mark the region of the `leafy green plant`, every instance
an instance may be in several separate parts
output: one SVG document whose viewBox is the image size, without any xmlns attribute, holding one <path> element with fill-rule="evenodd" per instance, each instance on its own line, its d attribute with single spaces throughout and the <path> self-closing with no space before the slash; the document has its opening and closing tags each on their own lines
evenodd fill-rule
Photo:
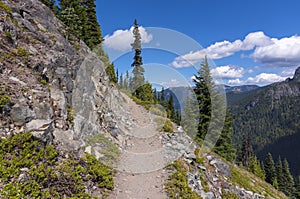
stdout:
<svg viewBox="0 0 300 199">
<path fill-rule="evenodd" d="M 41 82 L 43 85 L 47 85 L 47 81 L 44 79 L 42 79 Z"/>
</svg>

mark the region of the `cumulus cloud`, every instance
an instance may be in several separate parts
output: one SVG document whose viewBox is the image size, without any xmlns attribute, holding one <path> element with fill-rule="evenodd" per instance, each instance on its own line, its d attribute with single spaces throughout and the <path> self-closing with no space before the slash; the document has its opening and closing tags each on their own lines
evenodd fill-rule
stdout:
<svg viewBox="0 0 300 199">
<path fill-rule="evenodd" d="M 228 80 L 228 84 L 231 85 L 240 85 L 244 84 L 244 81 L 243 81 L 239 79 L 234 79 L 232 80 Z"/>
<path fill-rule="evenodd" d="M 245 83 L 250 84 L 268 84 L 281 81 L 283 81 L 288 77 L 284 77 L 277 74 L 269 73 L 262 73 L 254 77 L 249 77 L 245 82 Z"/>
<path fill-rule="evenodd" d="M 132 30 L 133 32 L 133 27 L 132 27 L 128 30 L 117 30 L 111 35 L 106 35 L 104 38 L 104 45 L 109 48 L 116 50 L 123 51 L 129 50 L 131 49 L 131 45 L 129 44 L 133 43 L 134 40 Z M 141 35 L 142 43 L 149 43 L 151 40 L 152 42 L 153 37 L 151 34 L 147 33 L 146 29 L 141 26 L 140 25 L 139 30 Z"/>
<path fill-rule="evenodd" d="M 272 38 L 273 44 L 266 46 L 260 46 L 256 48 L 251 56 L 255 61 L 265 64 L 263 65 L 276 66 L 285 66 L 283 67 L 292 66 L 298 66 L 300 63 L 300 37 L 298 36 L 291 36 L 293 37 L 278 39 Z"/>
<path fill-rule="evenodd" d="M 175 58 L 175 59 L 172 63 L 173 66 L 177 68 L 188 67 L 200 61 L 202 61 L 205 56 L 208 56 L 208 58 L 213 59 L 219 59 L 230 56 L 236 53 L 236 52 L 250 50 L 254 49 L 256 47 L 266 46 L 271 45 L 273 44 L 273 40 L 262 32 L 260 31 L 261 32 L 256 32 L 250 33 L 245 37 L 243 41 L 238 39 L 232 42 L 226 40 L 221 42 L 217 42 L 213 44 L 206 48 L 202 49 L 198 51 L 192 52 L 186 54 Z"/>
<path fill-rule="evenodd" d="M 244 72 L 245 72 L 244 68 L 236 66 L 232 66 L 226 65 L 228 66 L 220 66 L 211 70 L 211 73 L 213 77 L 217 78 L 226 79 L 239 78 L 243 77 Z"/>
<path fill-rule="evenodd" d="M 242 40 L 236 40 L 232 42 L 228 41 L 217 42 L 205 48 L 198 51 L 188 53 L 184 55 L 176 57 L 172 63 L 172 66 L 177 68 L 188 67 L 198 62 L 202 61 L 205 56 L 211 59 L 219 59 L 233 55 L 238 52 L 243 51 L 255 50 L 249 57 L 253 59 L 257 62 L 261 63 L 266 66 L 285 67 L 291 67 L 300 65 L 300 36 L 293 36 L 279 39 L 277 38 L 271 38 L 265 35 L 262 31 L 256 32 L 250 33 Z"/>
</svg>

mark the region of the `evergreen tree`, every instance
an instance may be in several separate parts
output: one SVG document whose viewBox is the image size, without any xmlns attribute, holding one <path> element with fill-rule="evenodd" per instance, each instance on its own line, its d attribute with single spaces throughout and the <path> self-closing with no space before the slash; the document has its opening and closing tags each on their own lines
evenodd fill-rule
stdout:
<svg viewBox="0 0 300 199">
<path fill-rule="evenodd" d="M 165 106 L 165 99 L 166 101 L 165 96 L 165 90 L 163 86 L 161 92 L 160 101 L 162 106 Z"/>
<path fill-rule="evenodd" d="M 129 86 L 130 78 L 129 73 L 127 70 L 126 72 L 123 85 L 124 89 L 124 90 L 128 91 L 129 90 Z"/>
<path fill-rule="evenodd" d="M 194 91 L 196 95 L 199 105 L 199 122 L 198 127 L 197 138 L 203 141 L 208 131 L 208 129 L 211 117 L 212 108 L 210 91 L 213 87 L 212 78 L 210 73 L 208 61 L 206 57 L 205 56 L 204 62 L 200 65 L 200 69 L 198 71 L 198 75 L 195 75 L 194 84 L 195 82 L 195 87 Z"/>
<path fill-rule="evenodd" d="M 59 0 L 61 12 L 59 13 L 59 17 L 66 26 L 67 30 L 67 38 L 68 40 L 71 34 L 77 38 L 83 40 L 92 50 L 104 40 L 101 35 L 101 31 L 99 23 L 97 22 L 96 13 L 94 0 L 89 1 L 73 0 Z"/>
<path fill-rule="evenodd" d="M 58 7 L 55 5 L 56 1 L 57 0 L 39 0 L 46 5 L 48 7 L 56 14 L 58 13 Z"/>
<path fill-rule="evenodd" d="M 229 161 L 233 161 L 234 160 L 236 155 L 236 151 L 233 146 L 232 143 L 232 123 L 233 123 L 231 115 L 228 109 L 227 112 L 225 120 L 223 129 L 217 142 L 215 146 L 214 147 L 214 151 Z"/>
<path fill-rule="evenodd" d="M 284 190 L 285 180 L 283 174 L 283 168 L 281 158 L 279 155 L 276 165 L 276 174 L 278 185 L 278 190 L 282 191 Z"/>
<path fill-rule="evenodd" d="M 167 112 L 167 116 L 170 120 L 171 118 L 171 121 L 175 121 L 175 112 L 174 105 L 174 101 L 172 93 L 170 93 L 170 96 L 168 101 L 167 108 L 168 109 Z"/>
<path fill-rule="evenodd" d="M 281 190 L 289 197 L 291 197 L 294 192 L 294 180 L 290 172 L 288 161 L 285 159 L 284 158 L 283 165 L 283 177 L 285 181 L 284 188 L 284 190 Z"/>
<path fill-rule="evenodd" d="M 107 74 L 109 77 L 110 82 L 112 82 L 116 84 L 117 84 L 117 79 L 115 75 L 115 71 L 114 67 L 115 68 L 113 63 L 111 64 L 109 64 L 106 68 L 106 70 L 105 68 Z"/>
<path fill-rule="evenodd" d="M 185 101 L 184 113 L 183 114 L 182 125 L 184 130 L 191 138 L 195 139 L 196 133 L 197 133 L 198 123 L 198 110 L 194 108 L 198 105 L 196 100 L 193 100 L 189 97 L 187 97 Z"/>
<path fill-rule="evenodd" d="M 124 84 L 123 76 L 122 72 L 119 79 L 119 88 L 121 89 L 125 88 L 124 87 L 123 83 Z"/>
<path fill-rule="evenodd" d="M 275 167 L 273 159 L 271 154 L 269 153 L 268 153 L 266 158 L 264 167 L 265 171 L 266 182 L 271 183 L 269 184 L 273 184 L 276 174 L 275 176 Z"/>
<path fill-rule="evenodd" d="M 252 156 L 253 156 L 253 152 L 251 138 L 249 134 L 247 136 L 243 136 L 241 146 L 239 148 L 237 155 L 237 162 L 241 162 L 244 167 L 249 167 L 249 162 Z"/>
<path fill-rule="evenodd" d="M 141 54 L 142 50 L 141 45 L 141 36 L 139 31 L 139 27 L 136 19 L 134 22 L 133 36 L 134 34 L 134 43 L 131 44 L 132 48 L 135 52 L 134 60 L 131 66 L 134 67 L 132 72 L 133 74 L 132 81 L 131 79 L 130 85 L 133 95 L 139 98 L 142 95 L 138 94 L 141 92 L 138 90 L 142 89 L 139 87 L 143 86 L 144 82 L 145 82 L 144 75 L 145 70 L 144 69 L 142 66 L 142 58 Z"/>
<path fill-rule="evenodd" d="M 81 22 L 79 17 L 76 13 L 74 8 L 72 7 L 68 7 L 64 9 L 63 9 L 60 14 L 59 17 L 64 23 L 66 26 L 67 31 L 66 35 L 66 39 L 69 40 L 70 36 L 73 35 L 77 38 L 80 38 L 81 31 L 80 31 L 82 27 L 80 25 Z"/>
<path fill-rule="evenodd" d="M 297 183 L 295 189 L 295 193 L 294 194 L 297 199 L 300 199 L 300 176 L 298 176 Z"/>
<path fill-rule="evenodd" d="M 140 87 L 139 88 L 137 93 L 136 91 L 136 97 L 143 101 L 151 103 L 153 103 L 154 100 L 153 97 L 152 85 L 147 81 L 145 84 Z"/>
<path fill-rule="evenodd" d="M 265 176 L 264 171 L 261 166 L 260 162 L 254 154 L 250 159 L 249 164 L 249 170 L 255 175 L 264 180 L 265 180 Z"/>
<path fill-rule="evenodd" d="M 85 25 L 85 31 L 84 40 L 87 45 L 92 49 L 96 46 L 102 43 L 103 40 L 102 35 L 102 34 L 99 23 L 98 24 L 96 13 L 96 5 L 94 1 L 95 0 L 87 0 L 86 2 L 85 0 L 85 5 L 87 16 L 87 21 Z"/>
</svg>

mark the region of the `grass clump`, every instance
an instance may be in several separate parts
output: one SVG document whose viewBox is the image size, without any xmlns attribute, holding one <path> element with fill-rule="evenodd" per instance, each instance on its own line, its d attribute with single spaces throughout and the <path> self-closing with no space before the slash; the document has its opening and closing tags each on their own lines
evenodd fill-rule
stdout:
<svg viewBox="0 0 300 199">
<path fill-rule="evenodd" d="M 234 165 L 231 165 L 230 168 L 232 175 L 231 182 L 241 187 L 242 187 L 247 190 L 266 196 L 266 198 L 272 197 L 273 198 L 279 199 L 283 198 L 287 198 L 284 194 L 276 190 L 273 186 L 262 180 L 258 178 L 253 174 L 252 174 L 245 170 Z"/>
<path fill-rule="evenodd" d="M 25 49 L 21 47 L 18 47 L 16 51 L 15 50 L 15 54 L 23 58 L 23 59 L 27 59 L 31 54 L 30 52 Z"/>
<path fill-rule="evenodd" d="M 188 171 L 184 166 L 184 162 L 179 160 L 175 160 L 173 164 L 169 165 L 169 169 L 173 170 L 175 172 L 174 173 L 170 175 L 168 180 L 165 184 L 165 189 L 170 199 L 201 199 L 201 197 L 194 192 L 192 190 L 188 185 L 188 180 L 186 176 Z"/>
<path fill-rule="evenodd" d="M 0 93 L 0 110 L 6 105 L 9 103 L 10 103 L 11 100 L 9 96 L 5 94 L 1 94 L 1 91 Z"/>
<path fill-rule="evenodd" d="M 67 109 L 67 121 L 71 123 L 70 124 L 74 125 L 74 121 L 76 113 L 75 110 L 73 110 L 68 104 L 69 107 Z"/>
<path fill-rule="evenodd" d="M 99 189 L 103 197 L 107 196 L 108 192 L 113 189 L 113 171 L 108 167 L 101 163 L 92 156 L 88 154 L 83 158 L 78 158 L 71 154 L 66 155 L 69 158 L 62 158 L 59 153 L 53 145 L 48 145 L 36 139 L 29 133 L 25 133 L 15 135 L 7 139 L 0 139 L 0 167 L 0 179 L 2 186 L 0 190 L 0 198 L 87 198 L 92 198 L 91 193 L 86 192 L 86 189 L 91 190 L 94 185 Z"/>
<path fill-rule="evenodd" d="M 103 134 L 99 133 L 100 134 L 97 134 L 88 138 L 87 143 L 89 145 L 95 145 L 100 146 L 98 147 L 102 149 L 100 150 L 96 150 L 100 153 L 104 155 L 101 159 L 101 160 L 109 165 L 112 165 L 118 158 L 121 153 L 121 152 L 117 146 L 117 145 L 112 142 Z"/>
<path fill-rule="evenodd" d="M 174 130 L 173 124 L 170 120 L 165 118 L 158 117 L 153 120 L 156 122 L 156 123 L 158 127 L 157 130 L 159 130 L 161 132 L 167 132 L 171 133 L 175 131 Z"/>
<path fill-rule="evenodd" d="M 0 1 L 0 8 L 1 10 L 5 10 L 7 13 L 11 13 L 12 9 L 8 6 L 10 5 L 4 4 L 4 3 Z"/>
</svg>

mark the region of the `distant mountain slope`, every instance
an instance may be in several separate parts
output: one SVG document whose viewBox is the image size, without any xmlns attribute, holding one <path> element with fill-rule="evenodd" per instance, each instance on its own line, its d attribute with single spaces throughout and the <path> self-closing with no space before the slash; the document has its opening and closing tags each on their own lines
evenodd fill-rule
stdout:
<svg viewBox="0 0 300 199">
<path fill-rule="evenodd" d="M 243 135 L 250 134 L 252 138 L 252 143 L 255 151 L 262 157 L 268 152 L 265 147 L 267 147 L 272 152 L 279 148 L 286 150 L 285 146 L 289 143 L 285 141 L 284 137 L 299 134 L 300 132 L 300 107 L 299 103 L 300 99 L 300 66 L 296 71 L 293 79 L 288 78 L 285 82 L 280 82 L 256 89 L 246 93 L 239 94 L 229 93 L 227 97 L 230 106 L 231 112 L 235 115 L 234 120 L 234 138 L 236 143 L 239 143 Z M 299 166 L 300 161 L 300 157 L 297 159 L 289 159 L 292 165 L 295 165 L 295 161 L 297 161 Z M 288 158 L 287 155 L 282 155 L 287 151 L 282 151 L 281 155 Z"/>
<path fill-rule="evenodd" d="M 235 93 L 242 93 L 247 92 L 258 89 L 259 88 L 260 88 L 259 86 L 255 85 L 248 85 L 234 86 L 230 86 L 226 85 L 224 86 L 226 93 L 232 92 Z"/>
</svg>

